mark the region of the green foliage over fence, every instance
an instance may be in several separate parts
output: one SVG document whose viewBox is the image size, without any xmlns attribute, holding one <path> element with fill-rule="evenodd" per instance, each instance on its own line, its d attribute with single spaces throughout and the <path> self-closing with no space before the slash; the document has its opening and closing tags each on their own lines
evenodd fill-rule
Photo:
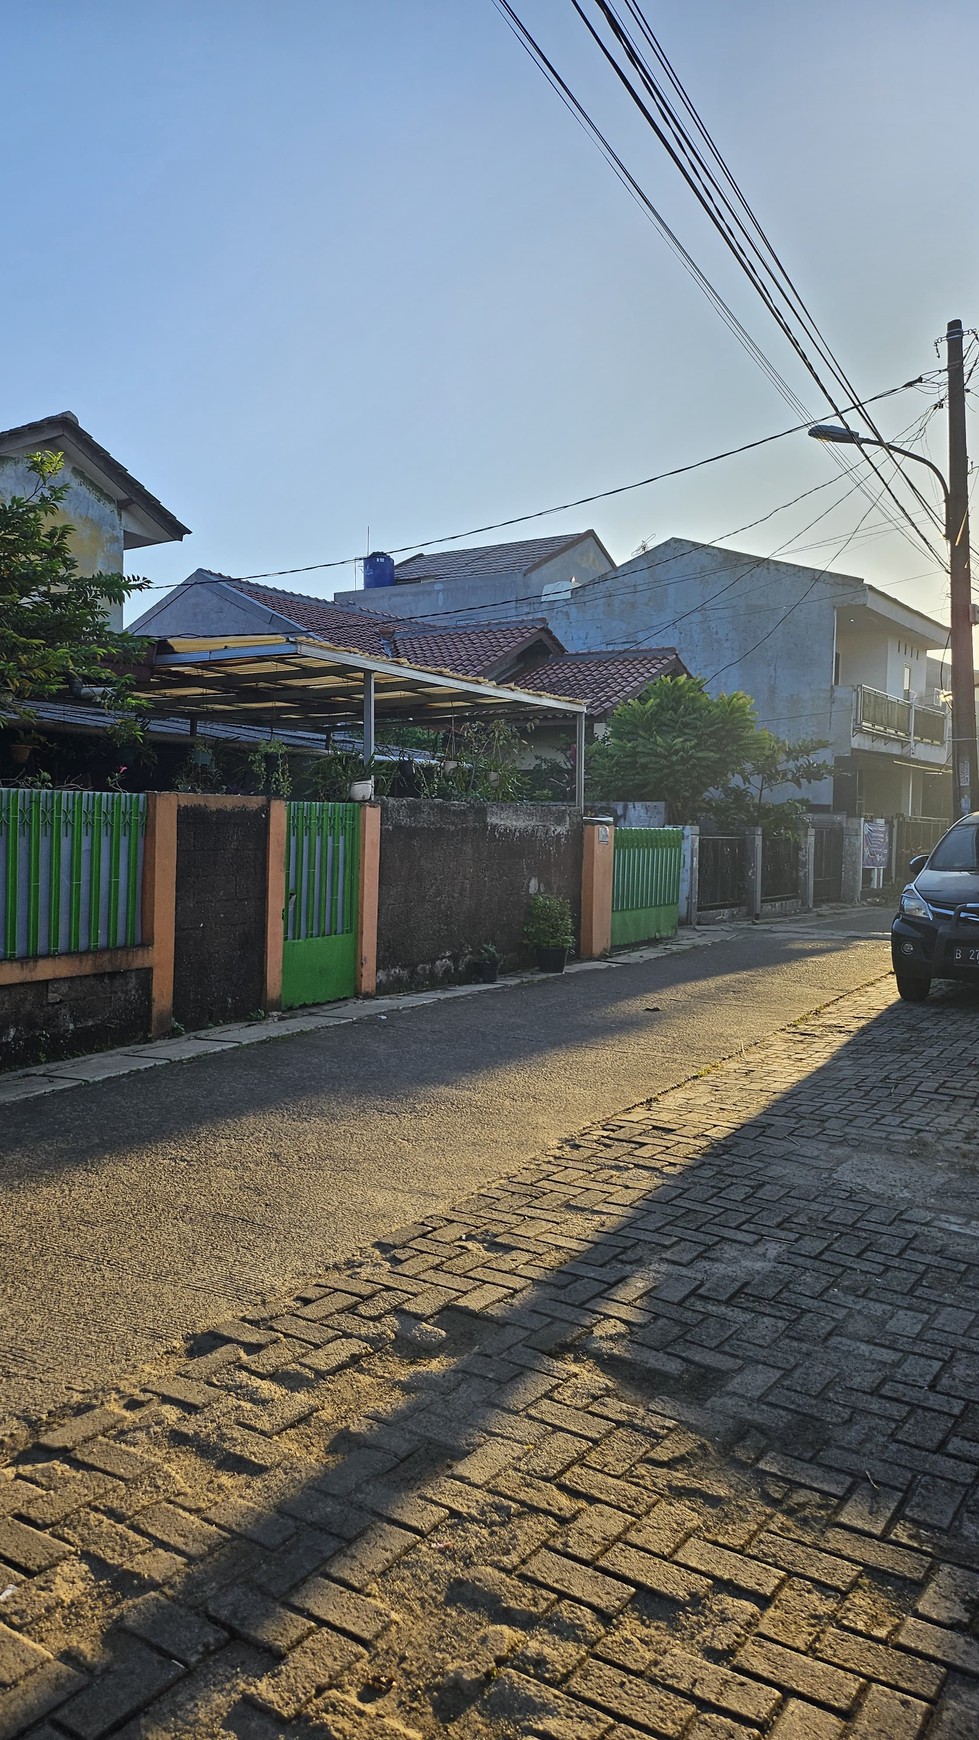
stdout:
<svg viewBox="0 0 979 1740">
<path fill-rule="evenodd" d="M 147 802 L 141 794 L 4 789 L 0 791 L 0 952 L 5 960 L 22 959 L 137 945 L 141 940 L 141 878 Z"/>
</svg>

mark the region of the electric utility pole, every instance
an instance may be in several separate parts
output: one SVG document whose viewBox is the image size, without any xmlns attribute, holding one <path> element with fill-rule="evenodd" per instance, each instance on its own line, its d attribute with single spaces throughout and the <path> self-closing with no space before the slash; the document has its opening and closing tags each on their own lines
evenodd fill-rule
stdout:
<svg viewBox="0 0 979 1740">
<path fill-rule="evenodd" d="M 979 807 L 979 771 L 977 767 L 977 743 L 969 527 L 968 470 L 963 362 L 963 330 L 961 320 L 952 320 L 947 325 L 948 413 L 949 468 L 946 533 L 949 545 L 952 713 L 951 717 L 954 819 Z"/>
</svg>

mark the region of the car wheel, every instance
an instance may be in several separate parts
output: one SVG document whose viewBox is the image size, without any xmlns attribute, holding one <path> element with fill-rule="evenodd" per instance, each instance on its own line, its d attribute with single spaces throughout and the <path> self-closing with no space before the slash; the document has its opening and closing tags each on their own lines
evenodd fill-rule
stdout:
<svg viewBox="0 0 979 1740">
<path fill-rule="evenodd" d="M 930 991 L 931 979 L 919 976 L 898 974 L 896 978 L 898 994 L 901 999 L 909 1001 L 921 1001 L 926 999 Z"/>
</svg>

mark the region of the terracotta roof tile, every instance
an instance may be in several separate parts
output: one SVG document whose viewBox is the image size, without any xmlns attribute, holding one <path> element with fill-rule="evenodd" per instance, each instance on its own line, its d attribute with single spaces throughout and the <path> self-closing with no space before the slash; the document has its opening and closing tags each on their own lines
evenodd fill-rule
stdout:
<svg viewBox="0 0 979 1740">
<path fill-rule="evenodd" d="M 229 584 L 237 590 L 316 636 L 323 638 L 331 644 L 377 657 L 395 656 L 391 640 L 391 623 L 386 619 L 367 612 L 342 609 L 330 601 L 241 580 L 229 580 Z"/>
<path fill-rule="evenodd" d="M 623 702 L 641 693 L 648 685 L 664 675 L 688 674 L 675 648 L 661 647 L 610 652 L 569 653 L 526 668 L 521 674 L 521 686 L 557 697 L 587 701 L 587 715 L 602 717 Z"/>
<path fill-rule="evenodd" d="M 465 627 L 425 628 L 424 624 L 409 621 L 405 629 L 398 629 L 395 637 L 399 655 L 413 663 L 451 669 L 462 675 L 486 674 L 524 646 L 533 644 L 547 630 L 544 620 L 523 620 Z"/>
<path fill-rule="evenodd" d="M 450 670 L 460 675 L 486 675 L 494 671 L 507 656 L 545 636 L 559 647 L 543 619 L 508 620 L 464 626 L 430 626 L 422 619 L 380 616 L 376 613 L 343 608 L 329 601 L 247 581 L 229 579 L 227 583 L 258 603 L 332 645 L 379 657 L 393 657 L 431 668 Z"/>
</svg>

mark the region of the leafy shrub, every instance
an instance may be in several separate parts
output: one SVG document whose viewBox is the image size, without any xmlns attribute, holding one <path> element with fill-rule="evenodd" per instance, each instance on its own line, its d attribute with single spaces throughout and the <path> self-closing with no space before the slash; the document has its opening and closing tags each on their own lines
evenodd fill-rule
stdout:
<svg viewBox="0 0 979 1740">
<path fill-rule="evenodd" d="M 565 898 L 539 893 L 531 896 L 524 931 L 524 938 L 531 947 L 572 948 L 574 940 L 570 903 Z"/>
</svg>

